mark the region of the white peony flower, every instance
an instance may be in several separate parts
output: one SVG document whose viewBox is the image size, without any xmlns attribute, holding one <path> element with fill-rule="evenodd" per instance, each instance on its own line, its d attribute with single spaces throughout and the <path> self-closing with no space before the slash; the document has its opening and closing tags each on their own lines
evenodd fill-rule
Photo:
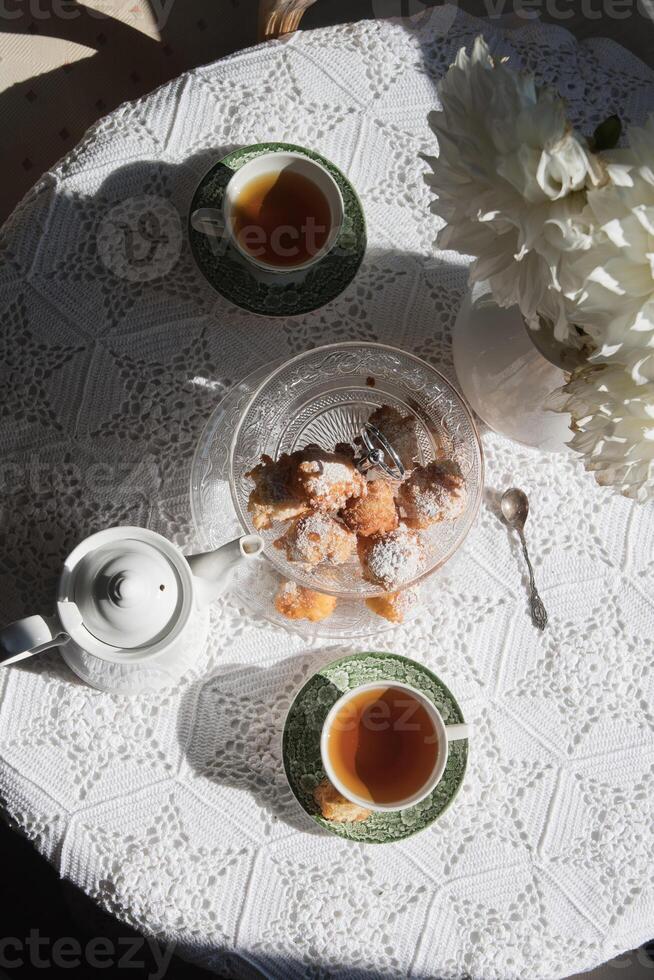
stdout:
<svg viewBox="0 0 654 980">
<path fill-rule="evenodd" d="M 553 311 L 558 339 L 564 339 L 568 330 L 568 300 L 558 290 L 558 274 L 562 248 L 586 247 L 581 215 L 586 203 L 584 189 L 601 184 L 606 178 L 605 171 L 567 121 L 563 101 L 549 89 L 537 90 L 532 74 L 512 72 L 505 63 L 495 63 L 483 38 L 478 37 L 469 56 L 463 48 L 438 88 L 443 109 L 430 115 L 430 123 L 439 141 L 439 158 L 429 158 L 433 172 L 425 177 L 438 196 L 431 209 L 448 223 L 437 237 L 438 248 L 451 249 L 476 257 L 470 272 L 472 281 L 488 280 L 497 302 L 506 307 L 517 303 L 528 320 L 536 326 L 538 312 Z"/>
<path fill-rule="evenodd" d="M 598 348 L 596 358 L 602 360 L 617 358 L 622 361 L 630 351 L 654 347 L 654 116 L 650 116 L 646 127 L 629 131 L 630 149 L 607 154 L 607 170 L 611 181 L 605 186 L 588 192 L 588 205 L 579 219 L 588 238 L 585 249 L 572 256 L 562 278 L 562 285 L 568 299 L 574 302 L 573 317 L 593 338 Z"/>
<path fill-rule="evenodd" d="M 586 469 L 594 472 L 598 484 L 613 486 L 627 496 L 644 502 L 654 496 L 654 352 L 633 352 L 624 364 L 586 365 L 573 374 L 571 381 L 562 389 L 560 402 L 554 407 L 570 412 L 573 421 L 571 447 L 583 455 Z"/>
</svg>

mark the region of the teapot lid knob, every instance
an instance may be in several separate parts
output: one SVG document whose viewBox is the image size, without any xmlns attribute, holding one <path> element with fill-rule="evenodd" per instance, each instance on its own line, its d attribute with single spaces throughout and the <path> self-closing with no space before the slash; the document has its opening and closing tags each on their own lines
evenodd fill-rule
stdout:
<svg viewBox="0 0 654 980">
<path fill-rule="evenodd" d="M 109 598 L 115 605 L 127 608 L 137 605 L 147 597 L 148 591 L 143 578 L 133 572 L 117 572 L 109 582 L 107 593 Z"/>
</svg>

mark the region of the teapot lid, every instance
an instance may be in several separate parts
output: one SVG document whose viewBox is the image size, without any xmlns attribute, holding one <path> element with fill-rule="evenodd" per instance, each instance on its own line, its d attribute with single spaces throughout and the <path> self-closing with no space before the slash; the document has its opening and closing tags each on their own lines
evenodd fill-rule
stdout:
<svg viewBox="0 0 654 980">
<path fill-rule="evenodd" d="M 83 544 L 97 542 L 97 546 L 85 551 L 70 572 L 67 599 L 76 605 L 83 627 L 97 640 L 104 644 L 127 650 L 155 644 L 165 638 L 178 623 L 184 604 L 184 591 L 175 552 L 169 542 L 150 531 L 134 528 L 117 528 L 93 536 Z"/>
</svg>

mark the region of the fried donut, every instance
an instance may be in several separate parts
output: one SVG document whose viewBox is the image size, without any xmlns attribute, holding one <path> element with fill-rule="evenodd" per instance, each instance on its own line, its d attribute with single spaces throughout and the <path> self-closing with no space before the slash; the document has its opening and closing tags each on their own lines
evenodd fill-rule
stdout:
<svg viewBox="0 0 654 980">
<path fill-rule="evenodd" d="M 367 491 L 366 481 L 356 468 L 351 457 L 341 453 L 326 452 L 317 447 L 311 446 L 304 450 L 304 458 L 298 465 L 296 477 L 296 485 L 299 497 L 303 499 L 311 509 L 316 509 L 325 512 L 334 512 L 343 508 L 349 499 L 363 497 Z"/>
<path fill-rule="evenodd" d="M 407 471 L 411 470 L 419 456 L 418 423 L 416 419 L 411 416 L 404 417 L 394 407 L 383 405 L 374 411 L 368 421 L 381 431 L 398 455 Z"/>
<path fill-rule="evenodd" d="M 326 777 L 315 787 L 313 795 L 315 801 L 319 807 L 323 817 L 327 820 L 338 823 L 363 821 L 370 816 L 371 811 L 344 798 Z"/>
<path fill-rule="evenodd" d="M 356 535 L 331 516 L 318 512 L 312 512 L 297 519 L 282 537 L 275 542 L 275 546 L 285 551 L 287 560 L 315 565 L 325 561 L 334 564 L 342 564 L 352 556 L 356 547 Z"/>
<path fill-rule="evenodd" d="M 404 525 L 400 525 L 397 529 L 385 535 L 377 535 L 367 538 L 359 538 L 358 545 L 359 556 L 365 577 L 370 581 L 381 586 L 388 592 L 394 592 L 404 583 L 416 577 L 419 573 L 423 558 L 423 550 L 415 532 Z"/>
<path fill-rule="evenodd" d="M 256 483 L 248 500 L 248 512 L 253 515 L 253 525 L 258 531 L 270 528 L 275 521 L 286 521 L 306 513 L 309 508 L 298 489 L 296 482 L 297 467 L 302 459 L 302 453 L 282 454 L 276 462 L 269 456 L 263 455 L 259 464 L 245 475 Z"/>
<path fill-rule="evenodd" d="M 385 533 L 395 529 L 399 524 L 395 501 L 395 487 L 391 481 L 383 479 L 368 481 L 366 496 L 351 499 L 340 513 L 340 517 L 348 528 L 360 535 L 366 537 L 380 533 Z"/>
<path fill-rule="evenodd" d="M 398 490 L 398 500 L 407 524 L 417 528 L 424 528 L 448 520 L 454 520 L 463 513 L 467 500 L 465 481 L 458 464 L 452 460 L 433 461 L 425 466 L 417 466 Z"/>
<path fill-rule="evenodd" d="M 278 612 L 289 619 L 293 620 L 306 619 L 312 622 L 319 622 L 330 616 L 334 611 L 337 601 L 336 597 L 317 592 L 290 581 L 286 581 L 281 584 L 275 599 L 275 606 Z"/>
<path fill-rule="evenodd" d="M 408 588 L 401 591 L 365 599 L 366 605 L 376 614 L 396 624 L 400 624 L 404 621 L 406 614 L 418 604 L 419 594 L 417 588 Z"/>
</svg>

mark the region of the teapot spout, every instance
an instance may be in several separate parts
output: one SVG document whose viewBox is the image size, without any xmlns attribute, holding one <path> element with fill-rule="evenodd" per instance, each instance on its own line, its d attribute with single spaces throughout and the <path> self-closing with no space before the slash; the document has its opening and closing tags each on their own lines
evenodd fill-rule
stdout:
<svg viewBox="0 0 654 980">
<path fill-rule="evenodd" d="M 262 553 L 264 546 L 264 541 L 258 534 L 248 534 L 227 543 L 214 551 L 188 556 L 186 557 L 194 577 L 198 605 L 202 608 L 213 601 L 226 590 L 234 567 L 242 561 L 254 559 Z"/>
</svg>

